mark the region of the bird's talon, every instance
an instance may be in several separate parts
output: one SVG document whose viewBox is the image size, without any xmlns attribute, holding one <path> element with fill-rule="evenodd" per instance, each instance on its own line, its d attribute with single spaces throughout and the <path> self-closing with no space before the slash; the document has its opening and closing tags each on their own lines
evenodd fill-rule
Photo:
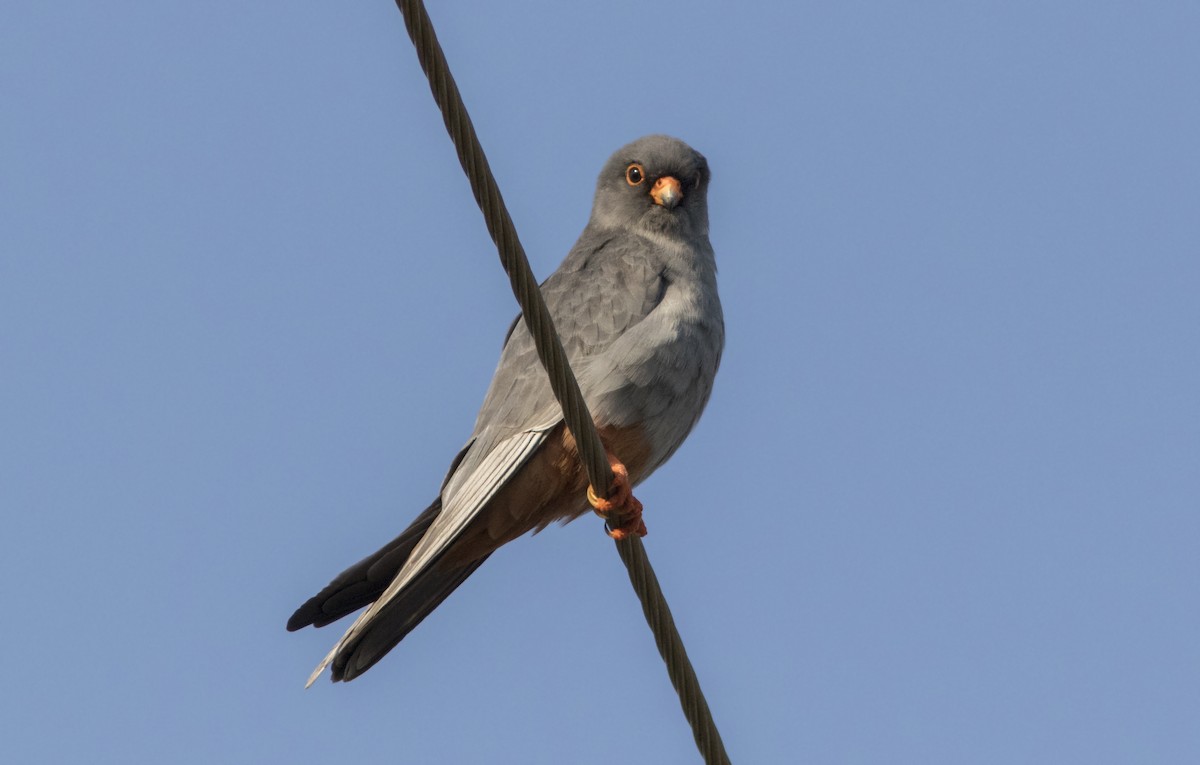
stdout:
<svg viewBox="0 0 1200 765">
<path fill-rule="evenodd" d="M 587 497 L 597 515 L 604 519 L 606 532 L 615 540 L 619 541 L 633 533 L 643 538 L 648 532 L 642 518 L 643 504 L 633 496 L 627 470 L 621 462 L 610 454 L 610 463 L 613 474 L 613 482 L 607 499 L 600 498 L 589 484 L 587 491 Z M 613 514 L 622 520 L 620 525 L 613 526 L 609 519 Z"/>
</svg>

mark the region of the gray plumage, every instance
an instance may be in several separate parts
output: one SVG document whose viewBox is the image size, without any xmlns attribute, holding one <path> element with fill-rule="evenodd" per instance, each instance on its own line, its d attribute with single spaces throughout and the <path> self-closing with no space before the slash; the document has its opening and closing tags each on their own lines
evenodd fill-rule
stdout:
<svg viewBox="0 0 1200 765">
<path fill-rule="evenodd" d="M 649 135 L 618 150 L 600 172 L 589 223 L 562 264 L 542 285 L 542 292 L 597 426 L 636 429 L 648 449 L 645 463 L 631 477 L 635 483 L 645 479 L 674 453 L 698 419 L 710 395 L 724 340 L 723 319 L 716 286 L 716 264 L 708 237 L 707 190 L 710 174 L 704 157 L 677 139 Z M 512 327 L 470 438 L 452 465 L 437 500 L 396 540 L 346 571 L 294 613 L 287 628 L 326 624 L 370 603 L 310 678 L 332 664 L 334 679 L 350 680 L 374 664 L 481 564 L 492 549 L 451 565 L 437 565 L 469 528 L 485 522 L 497 493 L 549 446 L 545 441 L 563 419 L 523 321 Z M 558 515 L 532 518 L 517 530 L 539 529 L 556 519 L 569 520 L 588 509 L 583 495 L 553 506 Z M 657 180 L 674 179 L 680 194 L 657 195 Z M 630 180 L 636 164 L 640 183 Z"/>
</svg>

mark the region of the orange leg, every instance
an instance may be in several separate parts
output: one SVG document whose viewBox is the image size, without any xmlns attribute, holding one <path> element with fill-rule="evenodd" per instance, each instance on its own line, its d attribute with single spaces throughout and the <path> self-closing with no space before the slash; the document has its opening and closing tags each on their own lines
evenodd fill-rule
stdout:
<svg viewBox="0 0 1200 765">
<path fill-rule="evenodd" d="M 633 496 L 627 468 L 616 456 L 609 452 L 608 456 L 614 479 L 607 499 L 598 497 L 590 485 L 587 491 L 587 497 L 597 515 L 605 519 L 608 533 L 613 539 L 619 541 L 633 533 L 643 538 L 648 532 L 642 518 L 643 504 Z M 620 522 L 615 526 L 610 520 L 611 516 Z"/>
</svg>

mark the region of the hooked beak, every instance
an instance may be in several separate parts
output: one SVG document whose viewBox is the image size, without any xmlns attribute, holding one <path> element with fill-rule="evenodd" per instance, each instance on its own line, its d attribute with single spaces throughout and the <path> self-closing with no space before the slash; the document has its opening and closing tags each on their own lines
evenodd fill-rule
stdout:
<svg viewBox="0 0 1200 765">
<path fill-rule="evenodd" d="M 671 176 L 663 176 L 656 181 L 650 193 L 655 203 L 668 209 L 673 209 L 683 200 L 683 194 L 681 184 L 677 179 Z"/>
</svg>

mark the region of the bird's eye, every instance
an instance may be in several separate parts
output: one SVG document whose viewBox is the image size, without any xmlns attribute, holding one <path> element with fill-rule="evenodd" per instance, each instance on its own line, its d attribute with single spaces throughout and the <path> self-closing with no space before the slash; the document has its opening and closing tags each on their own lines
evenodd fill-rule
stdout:
<svg viewBox="0 0 1200 765">
<path fill-rule="evenodd" d="M 645 179 L 645 174 L 644 169 L 639 163 L 633 163 L 627 167 L 626 174 L 626 179 L 630 186 L 635 186 L 640 185 Z"/>
</svg>

